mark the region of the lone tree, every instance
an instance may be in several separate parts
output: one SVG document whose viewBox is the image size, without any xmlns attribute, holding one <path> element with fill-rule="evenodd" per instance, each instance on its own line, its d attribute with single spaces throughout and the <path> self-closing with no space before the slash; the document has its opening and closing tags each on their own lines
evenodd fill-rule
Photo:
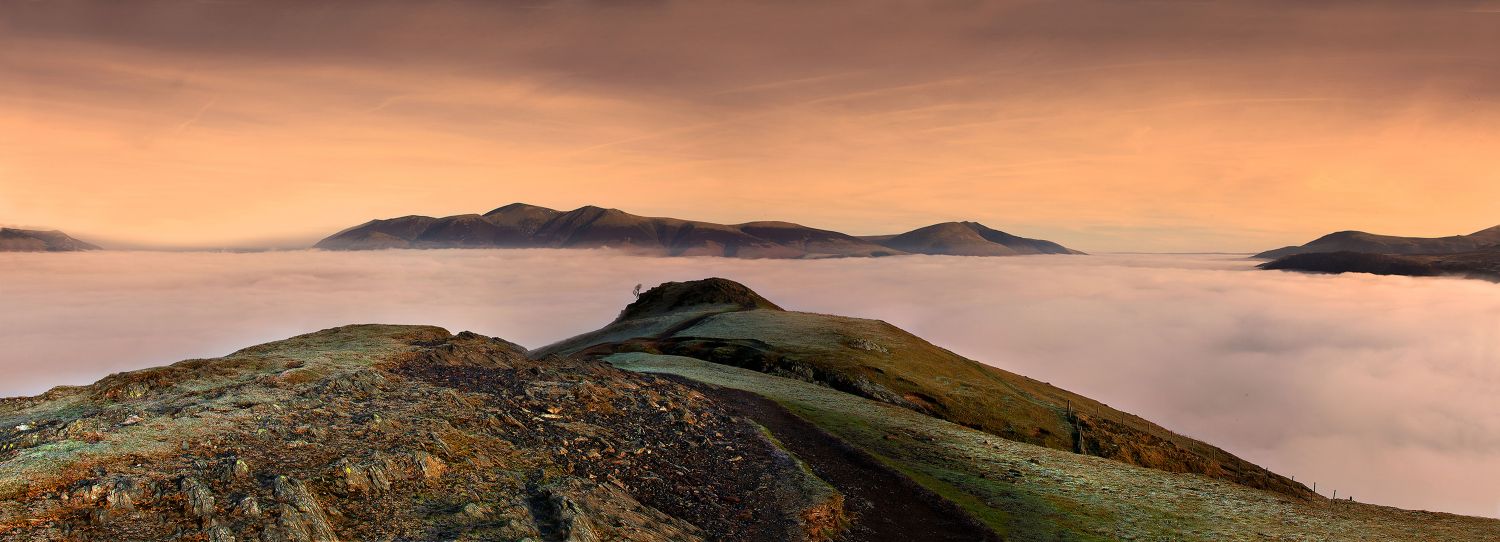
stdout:
<svg viewBox="0 0 1500 542">
<path fill-rule="evenodd" d="M 636 284 L 633 290 L 634 297 L 638 298 L 642 295 L 642 290 L 643 284 Z"/>
</svg>

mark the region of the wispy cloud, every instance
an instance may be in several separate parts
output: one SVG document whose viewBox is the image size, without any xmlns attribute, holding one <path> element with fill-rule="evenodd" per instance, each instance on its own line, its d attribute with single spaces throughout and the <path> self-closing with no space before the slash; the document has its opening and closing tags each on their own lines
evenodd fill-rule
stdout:
<svg viewBox="0 0 1500 542">
<path fill-rule="evenodd" d="M 217 95 L 204 103 L 196 112 L 192 117 L 178 124 L 175 131 L 179 133 L 186 130 L 201 120 L 204 116 L 218 101 Z"/>
<path fill-rule="evenodd" d="M 827 82 L 849 77 L 859 72 L 843 72 L 807 77 L 772 81 L 752 84 L 710 93 L 709 96 L 718 96 L 736 94 L 760 92 L 806 86 L 811 84 Z"/>
</svg>

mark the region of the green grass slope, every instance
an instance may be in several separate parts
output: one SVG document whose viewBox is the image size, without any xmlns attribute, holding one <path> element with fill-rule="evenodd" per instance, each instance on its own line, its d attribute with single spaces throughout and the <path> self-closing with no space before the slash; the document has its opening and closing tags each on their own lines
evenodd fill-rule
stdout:
<svg viewBox="0 0 1500 542">
<path fill-rule="evenodd" d="M 1119 540 L 1226 541 L 1296 540 L 1303 541 L 1467 541 L 1500 539 L 1500 521 L 1438 513 L 1409 511 L 1348 501 L 1294 498 L 1277 492 L 1259 490 L 1197 474 L 1170 473 L 1018 442 L 926 416 L 907 409 L 796 380 L 686 357 L 623 352 L 604 358 L 618 367 L 634 371 L 673 374 L 714 385 L 748 391 L 765 396 L 847 442 L 870 453 L 936 493 L 956 503 L 1010 541 L 1096 541 Z"/>
<path fill-rule="evenodd" d="M 1173 472 L 1199 473 L 1256 488 L 1273 490 L 1301 498 L 1314 498 L 1310 489 L 1210 445 L 1170 431 L 1141 418 L 1054 386 L 965 358 L 882 321 L 779 310 L 744 286 L 720 278 L 681 283 L 668 283 L 646 293 L 636 304 L 650 304 L 658 308 L 644 312 L 628 307 L 620 319 L 601 330 L 571 338 L 533 353 L 598 355 L 634 351 L 685 356 L 826 385 L 839 390 L 916 411 L 1013 440 Z M 704 297 L 688 293 L 696 290 L 736 293 L 744 298 L 741 303 L 723 295 Z M 684 301 L 664 305 L 654 300 L 666 290 Z"/>
</svg>

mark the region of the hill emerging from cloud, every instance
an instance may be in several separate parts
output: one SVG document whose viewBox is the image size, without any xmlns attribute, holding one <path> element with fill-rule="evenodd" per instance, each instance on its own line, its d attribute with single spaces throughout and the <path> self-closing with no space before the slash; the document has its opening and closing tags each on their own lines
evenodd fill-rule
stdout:
<svg viewBox="0 0 1500 542">
<path fill-rule="evenodd" d="M 1273 260 L 1258 266 L 1263 269 L 1324 273 L 1360 273 L 1425 277 L 1444 276 L 1500 280 L 1500 225 L 1470 234 L 1431 238 L 1380 235 L 1357 231 L 1346 231 L 1330 234 L 1303 245 L 1286 247 L 1257 254 L 1256 258 Z"/>
<path fill-rule="evenodd" d="M 0 228 L 0 252 L 65 252 L 91 250 L 99 250 L 100 247 L 74 238 L 61 231 L 30 230 L 13 228 Z"/>
<path fill-rule="evenodd" d="M 342 250 L 437 248 L 613 248 L 654 255 L 787 259 L 841 257 L 874 257 L 905 254 L 996 256 L 1035 254 L 1083 254 L 1053 242 L 1018 237 L 971 222 L 940 224 L 897 235 L 862 237 L 785 222 L 759 221 L 730 225 L 663 217 L 646 217 L 590 205 L 566 212 L 516 202 L 485 213 L 443 217 L 411 216 L 371 221 L 335 234 L 317 243 L 316 248 Z"/>
<path fill-rule="evenodd" d="M 1351 252 L 1381 254 L 1452 254 L 1481 251 L 1500 251 L 1500 225 L 1470 234 L 1431 238 L 1396 236 L 1375 234 L 1359 231 L 1343 231 L 1329 234 L 1302 245 L 1285 247 L 1256 254 L 1254 258 L 1267 259 L 1276 259 L 1296 254 L 1342 252 Z"/>
</svg>

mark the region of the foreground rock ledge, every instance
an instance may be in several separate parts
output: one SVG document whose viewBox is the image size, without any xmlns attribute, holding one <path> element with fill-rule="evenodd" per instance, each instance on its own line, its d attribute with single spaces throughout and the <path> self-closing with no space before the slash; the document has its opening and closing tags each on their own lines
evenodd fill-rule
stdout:
<svg viewBox="0 0 1500 542">
<path fill-rule="evenodd" d="M 336 540 L 817 540 L 827 538 L 843 520 L 840 496 L 746 421 L 729 416 L 696 391 L 657 377 L 624 372 L 600 363 L 560 359 L 528 360 L 523 349 L 505 341 L 430 327 L 365 325 L 335 328 L 242 350 L 224 358 L 186 361 L 165 367 L 112 375 L 90 386 L 57 388 L 37 397 L 0 400 L 0 541 L 85 540 L 331 541 Z"/>
</svg>

